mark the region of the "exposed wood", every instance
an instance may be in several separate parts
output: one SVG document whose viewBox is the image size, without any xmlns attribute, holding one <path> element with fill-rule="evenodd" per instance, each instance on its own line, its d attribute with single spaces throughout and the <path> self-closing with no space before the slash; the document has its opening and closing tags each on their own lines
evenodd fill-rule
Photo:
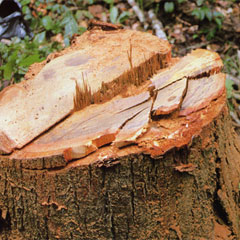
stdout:
<svg viewBox="0 0 240 240">
<path fill-rule="evenodd" d="M 202 49 L 198 49 L 193 51 L 189 54 L 181 59 L 174 65 L 168 69 L 164 70 L 157 74 L 151 79 L 152 83 L 150 87 L 156 89 L 161 89 L 185 77 L 189 79 L 192 79 L 220 72 L 223 66 L 223 64 L 218 54 L 207 50 Z"/>
<path fill-rule="evenodd" d="M 184 78 L 177 81 L 163 89 L 161 89 L 156 93 L 157 95 L 153 105 L 152 113 L 154 116 L 159 115 L 165 115 L 171 113 L 176 110 L 180 108 L 182 101 L 187 89 L 187 78 Z"/>
<path fill-rule="evenodd" d="M 76 112 L 64 121 L 34 141 L 34 142 L 27 146 L 21 151 L 16 151 L 11 157 L 20 159 L 25 158 L 32 158 L 41 156 L 62 155 L 63 153 L 67 161 L 68 161 L 74 158 L 81 158 L 96 150 L 102 146 L 113 142 L 121 127 L 129 120 L 148 107 L 150 112 L 151 101 L 149 100 L 150 96 L 148 92 L 143 93 L 135 96 L 113 100 L 104 104 L 94 105 L 88 107 L 82 111 Z M 147 119 L 148 121 L 148 114 Z"/>
<path fill-rule="evenodd" d="M 67 161 L 77 158 L 81 158 L 95 151 L 104 145 L 113 143 L 117 147 L 122 147 L 138 141 L 136 140 L 149 129 L 150 116 L 149 112 L 153 103 L 148 92 L 144 92 L 135 96 L 113 100 L 104 104 L 99 104 L 90 106 L 81 111 L 76 112 L 45 134 L 40 137 L 20 151 L 15 151 L 10 157 L 18 159 L 40 157 L 55 155 L 64 155 Z M 188 92 L 181 107 L 179 115 L 188 115 L 210 105 L 210 102 L 223 94 L 225 87 L 225 75 L 221 73 L 208 77 L 195 80 L 189 80 Z M 153 111 L 161 111 L 160 113 L 152 115 L 167 114 L 179 108 L 182 101 L 182 97 L 186 90 L 186 77 L 182 81 L 178 81 L 167 87 L 158 91 L 159 97 L 156 98 L 153 105 Z M 181 122 L 176 116 L 165 120 L 169 123 L 174 122 L 178 123 L 173 127 L 172 125 L 167 134 L 162 129 L 160 134 L 153 133 L 159 138 L 164 135 L 164 144 L 160 143 L 161 146 L 166 146 L 167 142 L 172 148 L 178 141 L 182 142 L 181 138 L 178 134 L 182 134 L 182 130 L 187 131 L 191 128 L 191 123 L 185 121 Z M 153 149 L 158 149 L 158 143 L 156 143 L 154 136 L 150 135 L 151 146 L 157 144 Z M 167 100 L 176 95 L 177 103 L 174 101 L 169 103 Z M 157 151 L 150 151 L 153 155 L 162 154 L 161 149 Z M 164 120 L 160 120 L 158 124 L 164 124 Z M 185 135 L 190 136 L 194 133 L 190 131 L 190 133 Z M 198 124 L 198 128 L 202 128 L 202 124 Z M 165 138 L 170 139 L 169 143 Z M 183 140 L 183 145 L 187 143 Z M 192 123 L 196 124 L 195 119 Z M 188 138 L 187 142 L 191 140 Z"/>
<path fill-rule="evenodd" d="M 224 94 L 220 96 L 214 101 L 213 101 L 203 109 L 200 111 L 192 112 L 188 115 L 184 117 L 179 117 L 178 113 L 162 118 L 156 120 L 152 122 L 147 133 L 146 133 L 140 138 L 137 141 L 138 146 L 146 153 L 150 155 L 155 158 L 160 157 L 165 154 L 172 149 L 176 148 L 180 148 L 187 145 L 192 143 L 194 137 L 199 135 L 204 127 L 213 121 L 218 115 L 221 110 L 225 104 L 226 97 L 224 92 Z"/>
<path fill-rule="evenodd" d="M 152 105 L 152 101 L 148 100 L 150 101 L 148 101 L 141 105 L 141 111 L 136 114 L 133 118 L 126 122 L 126 123 L 117 135 L 115 140 L 113 144 L 118 147 L 122 147 L 128 145 L 132 143 L 136 143 L 136 139 L 142 135 L 147 131 L 149 125 L 148 124 L 150 120 L 149 121 L 151 107 Z"/>
<path fill-rule="evenodd" d="M 153 156 L 160 155 L 177 144 L 180 146 L 188 143 L 191 139 L 192 131 L 188 131 L 191 127 L 189 122 L 180 121 L 178 117 L 179 112 L 165 120 L 169 123 L 172 122 L 176 126 L 172 126 L 167 133 L 161 130 L 159 134 L 154 131 L 152 136 L 150 109 L 153 116 L 164 115 L 169 114 L 181 108 L 180 115 L 187 115 L 200 109 L 208 106 L 212 100 L 218 98 L 223 93 L 225 88 L 224 84 L 225 74 L 215 74 L 204 78 L 197 78 L 193 80 L 189 80 L 185 77 L 159 90 L 154 90 L 154 94 L 158 94 L 156 98 L 154 96 L 150 99 L 149 92 L 145 89 L 149 89 L 147 84 L 139 89 L 143 92 L 135 96 L 124 98 L 120 96 L 104 104 L 95 104 L 75 113 L 54 127 L 21 150 L 13 153 L 10 158 L 20 159 L 24 158 L 29 159 L 54 155 L 64 155 L 66 161 L 84 157 L 97 150 L 101 147 L 108 144 L 112 144 L 116 147 L 122 147 L 131 144 L 137 144 L 144 147 L 143 150 L 149 152 Z M 148 148 L 141 140 L 141 136 L 145 139 L 149 139 Z M 187 139 L 181 140 L 182 130 L 189 132 L 185 134 Z M 183 100 L 187 87 L 187 80 L 191 83 L 186 96 Z M 163 139 L 164 143 L 158 141 L 162 136 L 166 136 Z M 163 119 L 157 124 L 165 124 Z M 168 76 L 168 70 L 163 72 Z M 197 127 L 202 127 L 201 122 Z M 209 71 L 214 72 L 208 66 Z M 130 92 L 134 92 L 133 88 Z M 145 137 L 144 135 L 149 130 Z M 159 150 L 159 143 L 161 146 Z M 151 150 L 152 146 L 154 150 Z"/>
<path fill-rule="evenodd" d="M 33 79 L 17 84 L 6 89 L 0 94 L 0 150 L 6 153 L 10 153 L 14 148 L 20 148 L 48 129 L 56 123 L 71 113 L 76 106 L 74 106 L 74 98 L 76 94 L 76 88 L 83 91 L 79 95 L 78 93 L 76 102 L 87 105 L 93 102 L 99 102 L 112 98 L 126 89 L 126 87 L 132 84 L 139 85 L 150 77 L 157 70 L 166 65 L 171 57 L 171 49 L 169 43 L 149 34 L 126 30 L 107 31 L 98 31 L 86 32 L 75 42 L 80 42 L 79 48 L 70 48 L 68 52 L 62 56 L 52 59 L 45 65 Z M 80 104 L 77 109 L 84 107 Z M 28 120 L 26 122 L 26 116 L 28 116 Z"/>
<path fill-rule="evenodd" d="M 183 102 L 181 106 L 180 115 L 187 115 L 191 113 L 192 112 L 197 111 L 207 106 L 213 100 L 222 95 L 225 89 L 225 74 L 221 73 L 214 75 L 196 80 L 189 80 L 188 85 L 188 90 Z"/>
</svg>

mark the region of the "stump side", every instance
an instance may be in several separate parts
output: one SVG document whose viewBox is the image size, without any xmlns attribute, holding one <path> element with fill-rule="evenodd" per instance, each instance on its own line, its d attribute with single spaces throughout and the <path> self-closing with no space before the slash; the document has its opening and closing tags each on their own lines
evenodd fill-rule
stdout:
<svg viewBox="0 0 240 240">
<path fill-rule="evenodd" d="M 40 170 L 23 168 L 20 160 L 0 159 L 0 207 L 1 239 L 49 239 L 140 239 L 215 239 L 215 223 L 219 224 L 230 229 L 228 239 L 239 239 L 240 235 L 239 231 L 240 227 L 239 195 L 240 169 L 239 165 L 240 151 L 240 143 L 233 131 L 226 105 L 217 118 L 204 127 L 200 135 L 194 138 L 191 145 L 177 149 L 170 150 L 159 159 L 155 159 L 143 154 L 131 154 L 118 159 L 110 165 L 104 164 L 100 168 L 98 163 L 71 165 L 58 169 L 44 169 Z M 190 165 L 192 169 L 185 168 L 183 172 L 179 171 L 179 166 Z"/>
</svg>

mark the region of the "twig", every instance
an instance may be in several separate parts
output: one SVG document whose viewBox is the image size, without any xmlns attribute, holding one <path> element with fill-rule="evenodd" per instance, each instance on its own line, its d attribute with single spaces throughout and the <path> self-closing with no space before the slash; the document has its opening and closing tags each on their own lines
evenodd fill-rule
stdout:
<svg viewBox="0 0 240 240">
<path fill-rule="evenodd" d="M 211 42 L 207 41 L 206 42 L 202 42 L 188 47 L 187 46 L 187 50 L 195 49 L 203 47 L 209 44 Z"/>
<path fill-rule="evenodd" d="M 189 26 L 193 25 L 191 24 L 190 23 L 186 21 L 181 19 L 181 18 L 177 16 L 176 19 L 180 22 L 188 26 Z"/>
<path fill-rule="evenodd" d="M 240 85 L 240 79 L 230 74 L 227 74 L 227 78 L 228 78 L 235 83 L 235 84 Z"/>
<path fill-rule="evenodd" d="M 155 31 L 155 33 L 157 37 L 162 39 L 167 40 L 167 37 L 164 31 L 163 30 L 163 25 L 160 20 L 158 20 L 152 9 L 148 11 L 148 15 L 151 20 L 152 23 L 152 27 Z"/>
<path fill-rule="evenodd" d="M 144 23 L 145 22 L 145 18 L 143 13 L 141 9 L 139 7 L 137 3 L 133 0 L 128 0 L 129 5 L 131 5 L 138 18 L 141 23 Z"/>
<path fill-rule="evenodd" d="M 234 122 L 233 121 L 233 125 L 236 127 L 240 127 L 240 124 L 238 124 Z"/>
<path fill-rule="evenodd" d="M 235 113 L 232 111 L 230 111 L 230 115 L 235 122 L 236 124 L 240 125 L 240 121 L 236 114 L 237 113 Z"/>
<path fill-rule="evenodd" d="M 240 94 L 236 93 L 233 91 L 232 94 L 235 99 L 240 100 Z"/>
</svg>

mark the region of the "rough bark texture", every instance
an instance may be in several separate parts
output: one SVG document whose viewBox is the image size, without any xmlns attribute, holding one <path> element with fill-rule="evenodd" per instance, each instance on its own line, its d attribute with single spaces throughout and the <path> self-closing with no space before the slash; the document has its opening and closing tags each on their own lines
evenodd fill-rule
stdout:
<svg viewBox="0 0 240 240">
<path fill-rule="evenodd" d="M 79 160 L 68 164 L 64 167 L 51 169 L 46 158 L 39 159 L 29 167 L 23 160 L 11 160 L 2 157 L 0 163 L 0 187 L 1 239 L 107 239 L 192 239 L 196 240 L 209 239 L 240 239 L 239 217 L 239 201 L 240 197 L 238 188 L 240 172 L 239 164 L 240 152 L 239 140 L 233 131 L 226 107 L 225 105 L 218 117 L 202 129 L 200 135 L 194 138 L 191 144 L 180 149 L 172 149 L 157 160 L 143 154 L 133 154 L 110 161 L 93 161 L 89 165 L 87 160 L 83 161 Z M 50 160 L 54 162 L 54 156 Z"/>
</svg>

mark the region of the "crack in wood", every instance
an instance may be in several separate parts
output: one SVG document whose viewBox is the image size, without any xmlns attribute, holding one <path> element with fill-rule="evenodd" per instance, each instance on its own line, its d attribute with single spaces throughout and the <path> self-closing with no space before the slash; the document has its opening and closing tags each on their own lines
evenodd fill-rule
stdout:
<svg viewBox="0 0 240 240">
<path fill-rule="evenodd" d="M 145 146 L 143 151 L 153 148 L 157 149 L 161 147 L 162 142 L 147 140 L 139 140 L 154 133 L 152 126 L 161 126 L 166 133 L 165 139 L 184 138 L 183 128 L 189 128 L 189 122 L 182 124 L 178 130 L 161 123 L 169 121 L 183 121 L 181 117 L 186 116 L 205 108 L 215 99 L 219 97 L 224 91 L 225 74 L 219 73 L 223 65 L 219 55 L 208 50 L 198 49 L 177 61 L 166 69 L 158 71 L 159 69 L 171 63 L 171 56 L 169 45 L 165 42 L 159 41 L 147 35 L 125 30 L 109 31 L 109 39 L 105 39 L 107 34 L 100 31 L 92 31 L 80 37 L 83 41 L 81 49 L 72 50 L 61 57 L 57 57 L 44 66 L 32 82 L 28 83 L 28 93 L 20 91 L 16 99 L 19 99 L 27 94 L 28 100 L 35 100 L 29 96 L 42 92 L 38 88 L 44 79 L 46 86 L 52 87 L 54 81 L 59 84 L 56 90 L 51 88 L 53 93 L 51 97 L 54 104 L 47 109 L 47 105 L 37 102 L 38 109 L 32 108 L 30 112 L 34 112 L 39 116 L 34 121 L 40 127 L 35 131 L 30 120 L 29 125 L 24 125 L 22 131 L 15 133 L 18 122 L 6 127 L 5 118 L 0 118 L 0 123 L 4 123 L 3 129 L 0 129 L 0 151 L 10 153 L 13 149 L 25 147 L 11 154 L 10 159 L 33 159 L 37 158 L 64 155 L 65 165 L 48 168 L 58 170 L 67 166 L 70 160 L 82 158 L 97 151 L 103 146 L 120 148 L 134 144 L 138 147 Z M 5 102 L 12 90 L 5 90 L 0 96 L 0 110 L 4 108 L 1 102 Z M 110 47 L 106 46 L 107 52 L 103 57 L 100 53 L 99 47 L 109 42 Z M 104 161 L 108 159 L 115 159 L 116 154 L 108 154 L 100 158 Z M 155 41 L 157 45 L 150 48 L 147 44 Z M 63 77 L 64 85 L 56 76 Z M 160 115 L 165 115 L 164 118 L 152 119 Z M 138 41 L 139 36 L 143 36 L 142 41 Z M 44 115 L 49 110 L 51 114 Z M 16 111 L 16 116 L 22 118 Z M 27 129 L 30 134 L 23 132 Z M 13 99 L 11 103 L 16 107 Z M 66 107 L 59 106 L 63 103 Z M 79 39 L 75 39 L 76 45 Z M 63 69 L 63 63 L 67 70 Z"/>
<path fill-rule="evenodd" d="M 45 65 L 39 64 L 41 71 L 29 82 L 27 91 L 19 91 L 19 87 L 26 85 L 26 82 L 19 83 L 4 90 L 0 95 L 0 109 L 1 113 L 0 122 L 0 150 L 4 152 L 9 153 L 16 149 L 20 149 L 28 143 L 75 110 L 81 109 L 90 103 L 101 103 L 112 98 L 121 93 L 130 85 L 134 85 L 138 86 L 147 80 L 149 76 L 159 70 L 163 64 L 162 62 L 167 62 L 171 59 L 170 44 L 151 35 L 129 30 L 124 30 L 105 32 L 96 30 L 84 33 L 80 38 L 81 44 L 77 45 L 77 39 L 75 45 L 64 51 L 66 54 L 55 58 Z M 129 40 L 131 38 L 132 50 L 132 66 L 129 67 L 127 55 Z M 100 70 L 107 67 L 114 67 L 114 69 L 110 68 L 107 73 Z M 3 138 L 5 134 L 8 138 Z M 109 36 L 106 40 L 106 34 Z M 28 121 L 25 120 L 28 115 Z M 141 37 L 141 41 L 137 40 Z"/>
</svg>

